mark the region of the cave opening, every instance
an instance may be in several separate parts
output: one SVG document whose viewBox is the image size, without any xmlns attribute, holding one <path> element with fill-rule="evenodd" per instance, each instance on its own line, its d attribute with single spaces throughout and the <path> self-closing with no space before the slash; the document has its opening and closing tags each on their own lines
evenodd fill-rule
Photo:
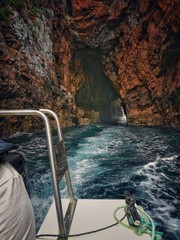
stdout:
<svg viewBox="0 0 180 240">
<path fill-rule="evenodd" d="M 88 111 L 93 110 L 99 113 L 101 122 L 111 122 L 113 115 L 118 113 L 120 117 L 122 115 L 121 108 L 121 104 L 115 104 L 119 99 L 119 103 L 120 101 L 119 97 L 110 79 L 105 75 L 103 67 L 101 60 L 101 52 L 95 49 L 85 48 L 81 48 L 77 50 L 75 57 L 76 59 L 80 60 L 83 73 L 84 77 L 80 87 L 75 96 L 76 105 Z"/>
</svg>

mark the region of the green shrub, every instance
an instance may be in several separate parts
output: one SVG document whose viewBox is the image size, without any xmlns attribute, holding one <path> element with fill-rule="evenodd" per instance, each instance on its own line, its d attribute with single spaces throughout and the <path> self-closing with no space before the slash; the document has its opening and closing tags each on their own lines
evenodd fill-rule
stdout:
<svg viewBox="0 0 180 240">
<path fill-rule="evenodd" d="M 8 19 L 10 12 L 8 8 L 9 7 L 1 7 L 0 10 L 0 20 L 6 23 L 8 23 Z"/>
<path fill-rule="evenodd" d="M 43 2 L 43 0 L 32 0 L 31 13 L 36 16 L 40 16 L 41 14 L 41 12 L 39 8 L 40 8 Z"/>
<path fill-rule="evenodd" d="M 42 4 L 43 2 L 43 0 L 32 0 L 32 6 L 39 8 Z"/>
<path fill-rule="evenodd" d="M 7 24 L 8 23 L 8 19 L 10 12 L 9 6 L 13 8 L 14 8 L 19 11 L 24 7 L 24 3 L 23 0 L 1 0 L 0 5 L 0 19 Z"/>
<path fill-rule="evenodd" d="M 23 0 L 7 0 L 7 4 L 17 9 L 17 10 L 21 10 L 24 6 L 24 4 Z"/>
</svg>

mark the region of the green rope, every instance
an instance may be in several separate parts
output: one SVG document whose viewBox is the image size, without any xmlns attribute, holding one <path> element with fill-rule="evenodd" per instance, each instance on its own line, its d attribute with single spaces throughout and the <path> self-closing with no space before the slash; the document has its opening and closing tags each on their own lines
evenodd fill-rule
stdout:
<svg viewBox="0 0 180 240">
<path fill-rule="evenodd" d="M 116 208 L 114 212 L 114 218 L 116 221 L 117 222 L 126 228 L 130 229 L 136 234 L 140 236 L 140 235 L 145 234 L 145 233 L 150 235 L 151 236 L 151 240 L 161 240 L 162 238 L 163 233 L 158 231 L 155 231 L 156 224 L 148 214 L 143 211 L 138 207 L 137 206 L 137 210 L 141 213 L 141 225 L 138 227 L 134 227 L 126 224 L 117 218 L 116 213 L 121 209 L 125 209 L 128 207 L 124 206 L 123 206 Z"/>
</svg>

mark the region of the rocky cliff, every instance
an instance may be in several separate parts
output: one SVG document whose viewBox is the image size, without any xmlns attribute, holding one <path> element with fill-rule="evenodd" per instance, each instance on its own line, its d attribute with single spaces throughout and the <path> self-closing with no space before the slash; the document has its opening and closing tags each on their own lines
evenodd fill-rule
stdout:
<svg viewBox="0 0 180 240">
<path fill-rule="evenodd" d="M 178 26 L 179 18 L 178 1 L 157 0 L 135 1 L 128 0 L 117 1 L 119 0 L 109 1 L 87 1 L 73 0 L 74 18 L 74 22 L 72 25 L 73 35 L 80 47 L 84 47 L 88 46 L 92 49 L 98 49 L 101 53 L 101 59 L 106 76 L 114 83 L 115 90 L 119 95 L 130 123 L 135 124 L 155 125 L 166 126 L 179 126 L 179 89 L 180 85 L 179 72 L 179 30 Z"/>
<path fill-rule="evenodd" d="M 52 109 L 58 113 L 62 122 L 66 125 L 71 125 L 73 121 L 75 104 L 71 92 L 71 86 L 69 86 L 70 63 L 72 58 L 72 45 L 67 28 L 68 28 L 68 23 L 64 13 L 64 6 L 53 1 L 22 1 L 5 1 L 1 3 L 1 52 L 0 56 L 1 66 L 0 99 L 0 109 L 32 109 L 47 108 Z M 30 129 L 38 128 L 42 124 L 39 119 L 29 117 L 24 121 L 18 117 L 8 121 L 12 122 L 10 129 L 4 122 L 4 118 L 1 122 L 5 128 L 5 132 L 11 133 L 17 131 L 17 129 L 27 131 Z"/>
<path fill-rule="evenodd" d="M 107 0 L 103 1 L 89 0 L 70 0 L 60 2 L 55 0 L 24 1 L 20 0 L 5 0 L 0 3 L 0 16 L 1 20 L 0 31 L 0 59 L 1 63 L 0 104 L 0 109 L 30 109 L 49 108 L 57 112 L 63 126 L 78 124 L 85 124 L 98 121 L 111 121 L 115 108 L 119 108 L 116 103 L 120 102 L 125 111 L 129 124 L 166 126 L 179 127 L 180 123 L 179 114 L 179 91 L 180 87 L 179 72 L 179 12 L 178 8 L 179 0 L 141 0 L 137 1 L 127 0 Z M 7 134 L 19 131 L 39 128 L 42 124 L 38 119 L 27 117 L 25 121 L 19 118 L 6 119 L 0 118 L 1 135 Z M 8 121 L 10 125 L 4 123 Z"/>
</svg>

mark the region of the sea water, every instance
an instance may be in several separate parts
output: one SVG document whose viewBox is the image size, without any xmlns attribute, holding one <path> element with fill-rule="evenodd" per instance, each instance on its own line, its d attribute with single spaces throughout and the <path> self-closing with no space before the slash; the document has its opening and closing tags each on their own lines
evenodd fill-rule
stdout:
<svg viewBox="0 0 180 240">
<path fill-rule="evenodd" d="M 123 191 L 128 190 L 135 196 L 138 204 L 142 206 L 158 225 L 158 230 L 163 231 L 165 240 L 180 240 L 180 129 L 175 129 L 142 127 L 106 125 L 98 124 L 96 125 L 82 126 L 63 129 L 64 138 L 67 151 L 67 156 L 74 193 L 76 198 L 111 199 L 118 199 L 123 198 Z M 49 208 L 53 198 L 52 195 L 51 176 L 46 143 L 45 132 L 41 132 L 28 134 L 17 134 L 9 140 L 19 146 L 19 151 L 23 152 L 27 165 L 27 172 L 29 181 L 30 195 L 34 210 L 38 229 Z M 67 196 L 64 180 L 63 180 L 60 187 L 62 198 Z M 56 134 L 56 130 L 53 130 L 53 142 L 57 142 Z"/>
</svg>

